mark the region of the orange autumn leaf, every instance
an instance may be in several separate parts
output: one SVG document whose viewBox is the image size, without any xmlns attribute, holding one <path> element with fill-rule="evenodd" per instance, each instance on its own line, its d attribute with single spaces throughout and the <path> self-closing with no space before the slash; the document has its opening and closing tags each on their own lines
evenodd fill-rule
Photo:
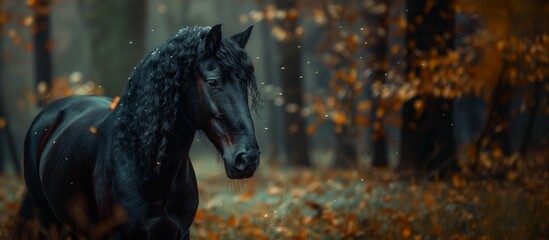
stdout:
<svg viewBox="0 0 549 240">
<path fill-rule="evenodd" d="M 372 103 L 373 102 L 365 100 L 367 101 L 362 101 L 358 103 L 358 109 L 359 111 L 363 111 L 370 110 L 372 107 Z"/>
<path fill-rule="evenodd" d="M 436 235 L 438 235 L 442 234 L 443 230 L 442 226 L 439 224 L 434 225 L 431 229 L 431 232 Z"/>
<path fill-rule="evenodd" d="M 331 115 L 332 119 L 333 122 L 339 125 L 342 125 L 346 123 L 347 119 L 347 118 L 344 113 L 338 112 L 336 113 Z"/>
<path fill-rule="evenodd" d="M 89 130 L 89 132 L 93 134 L 94 135 L 98 134 L 97 133 L 97 128 L 95 127 L 90 127 Z"/>
<path fill-rule="evenodd" d="M 380 130 L 382 126 L 380 121 L 374 121 L 373 125 L 373 129 L 376 130 Z"/>
<path fill-rule="evenodd" d="M 7 209 L 12 210 L 18 210 L 20 207 L 20 203 L 18 202 L 6 202 L 2 205 Z"/>
<path fill-rule="evenodd" d="M 348 82 L 348 83 L 352 85 L 356 83 L 357 77 L 357 72 L 355 68 L 352 68 L 349 75 Z"/>
<path fill-rule="evenodd" d="M 215 240 L 219 239 L 219 237 L 217 233 L 213 232 L 209 234 L 209 239 L 211 240 Z"/>
<path fill-rule="evenodd" d="M 390 49 L 390 51 L 392 55 L 396 55 L 400 50 L 401 49 L 401 45 L 395 44 L 396 45 L 392 45 Z"/>
<path fill-rule="evenodd" d="M 286 16 L 286 20 L 293 21 L 291 20 L 296 20 L 299 16 L 299 12 L 295 9 L 291 9 L 287 12 Z"/>
<path fill-rule="evenodd" d="M 117 95 L 113 100 L 110 105 L 110 109 L 113 110 L 115 109 L 120 99 L 119 95 L 118 97 Z"/>
<path fill-rule="evenodd" d="M 249 190 L 245 192 L 240 196 L 241 198 L 241 200 L 248 200 L 253 197 L 254 193 L 254 191 Z"/>
<path fill-rule="evenodd" d="M 464 187 L 466 185 L 466 181 L 465 180 L 462 176 L 455 174 L 451 178 L 453 186 L 457 188 Z"/>
<path fill-rule="evenodd" d="M 376 117 L 381 118 L 385 115 L 385 110 L 382 108 L 378 108 L 376 111 Z"/>
<path fill-rule="evenodd" d="M 504 154 L 503 155 L 503 151 L 499 148 L 496 148 L 492 150 L 492 156 L 497 159 L 502 158 Z"/>
<path fill-rule="evenodd" d="M 370 125 L 371 123 L 370 119 L 368 117 L 362 116 L 357 116 L 355 120 L 357 125 L 366 127 Z"/>
<path fill-rule="evenodd" d="M 237 226 L 238 220 L 236 219 L 237 218 L 233 216 L 227 221 L 226 225 L 227 223 L 227 227 L 234 227 L 236 224 Z"/>
<path fill-rule="evenodd" d="M 340 80 L 346 81 L 346 78 L 347 80 L 349 76 L 348 75 L 345 71 L 341 70 L 338 71 L 334 74 L 336 74 L 336 78 Z"/>
<path fill-rule="evenodd" d="M 359 42 L 360 39 L 359 38 L 356 34 L 352 34 L 354 35 L 351 35 L 346 38 L 346 42 L 347 48 L 351 50 L 351 51 L 355 51 L 358 50 L 359 46 L 358 42 Z"/>
<path fill-rule="evenodd" d="M 316 129 L 316 127 L 312 125 L 308 125 L 310 126 L 307 126 L 306 130 L 307 134 L 311 135 L 315 133 Z"/>
<path fill-rule="evenodd" d="M 204 218 L 204 211 L 201 209 L 197 209 L 194 220 L 195 223 L 200 223 Z"/>
<path fill-rule="evenodd" d="M 240 223 L 243 227 L 247 228 L 251 228 L 253 227 L 253 223 L 251 222 L 249 217 L 246 215 L 245 215 L 240 218 Z"/>
<path fill-rule="evenodd" d="M 7 120 L 4 118 L 0 118 L 0 129 L 2 129 L 6 127 L 7 125 Z"/>
<path fill-rule="evenodd" d="M 27 1 L 26 3 L 29 8 L 33 8 L 37 6 L 38 5 L 38 1 L 36 0 L 27 0 Z"/>
<path fill-rule="evenodd" d="M 414 109 L 419 112 L 423 110 L 424 106 L 424 101 L 421 99 L 417 99 L 414 103 Z"/>
<path fill-rule="evenodd" d="M 356 216 L 354 215 L 350 215 L 352 216 L 348 216 L 346 220 L 346 225 L 347 225 L 345 233 L 348 235 L 350 235 L 354 232 L 356 231 Z"/>
</svg>

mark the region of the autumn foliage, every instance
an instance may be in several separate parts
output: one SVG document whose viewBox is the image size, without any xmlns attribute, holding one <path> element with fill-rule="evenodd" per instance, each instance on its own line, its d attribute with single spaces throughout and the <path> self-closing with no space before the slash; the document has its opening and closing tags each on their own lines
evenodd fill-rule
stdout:
<svg viewBox="0 0 549 240">
<path fill-rule="evenodd" d="M 472 154 L 459 156 L 461 168 L 475 168 L 475 172 L 505 172 L 512 168 L 499 167 L 502 160 L 497 160 L 487 167 L 482 161 L 486 162 L 485 154 L 500 153 L 498 159 L 508 158 L 515 152 L 523 156 L 530 143 L 535 142 L 539 137 L 533 137 L 534 123 L 539 116 L 548 116 L 549 38 L 546 24 L 539 22 L 549 11 L 549 6 L 533 1 L 514 2 L 508 1 L 499 2 L 451 1 L 451 12 L 462 20 L 455 20 L 455 29 L 450 28 L 428 40 L 434 44 L 426 49 L 419 49 L 420 43 L 406 37 L 427 20 L 426 16 L 436 9 L 435 1 L 419 1 L 426 5 L 414 19 L 407 19 L 407 1 L 370 0 L 366 1 L 321 1 L 297 0 L 292 9 L 280 9 L 273 3 L 258 1 L 260 8 L 239 17 L 242 22 L 265 22 L 270 27 L 272 36 L 277 40 L 283 42 L 296 38 L 313 40 L 315 55 L 322 65 L 322 72 L 327 73 L 328 83 L 317 83 L 316 88 L 304 93 L 305 106 L 292 106 L 292 111 L 299 111 L 308 122 L 306 133 L 313 135 L 324 125 L 332 126 L 337 141 L 351 140 L 355 146 L 347 149 L 353 151 L 376 151 L 365 146 L 371 141 L 386 141 L 385 136 L 389 130 L 403 127 L 402 111 L 406 102 L 411 100 L 416 120 L 435 113 L 430 99 L 434 98 L 449 101 L 458 101 L 471 98 L 486 104 L 483 128 L 462 146 L 456 146 Z M 509 135 L 512 120 L 520 114 L 528 114 L 530 119 L 519 150 L 513 150 L 509 145 Z M 287 21 L 297 21 L 301 24 L 288 30 Z M 512 106 L 511 102 L 520 102 L 519 108 Z M 318 79 L 316 75 L 303 77 Z M 414 130 L 422 126 L 409 126 Z M 433 13 L 444 16 L 448 13 Z M 451 42 L 450 46 L 445 46 L 445 42 Z M 485 170 L 492 167 L 499 170 Z M 336 157 L 335 162 L 342 161 Z"/>
<path fill-rule="evenodd" d="M 506 182 L 488 181 L 469 181 L 457 175 L 447 182 L 432 182 L 419 179 L 406 179 L 387 171 L 334 171 L 295 169 L 290 170 L 266 165 L 256 177 L 243 182 L 226 182 L 221 175 L 198 179 L 201 202 L 191 232 L 191 239 L 481 239 L 540 239 L 547 238 L 549 207 L 547 200 L 548 189 L 546 185 L 549 175 L 525 176 Z M 19 204 L 18 197 L 23 191 L 21 179 L 10 176 L 0 178 L 0 238 L 6 237 Z"/>
<path fill-rule="evenodd" d="M 257 4 L 257 9 L 242 14 L 239 19 L 242 24 L 265 24 L 275 41 L 286 42 L 299 39 L 313 50 L 312 59 L 302 59 L 302 64 L 312 72 L 304 73 L 295 81 L 307 82 L 315 87 L 302 93 L 304 102 L 303 106 L 283 101 L 286 89 L 268 84 L 274 95 L 273 102 L 284 111 L 295 113 L 306 120 L 305 132 L 312 136 L 328 129 L 331 135 L 327 141 L 350 140 L 361 161 L 374 150 L 368 146 L 373 141 L 384 141 L 397 152 L 398 136 L 392 135 L 405 125 L 402 116 L 404 104 L 410 100 L 414 119 L 434 112 L 431 99 L 436 98 L 455 103 L 473 99 L 473 104 L 466 105 L 467 112 L 480 109 L 479 129 L 472 129 L 473 134 L 457 147 L 458 170 L 442 179 L 435 174 L 427 176 L 408 175 L 386 169 L 376 170 L 357 163 L 343 170 L 285 168 L 268 158 L 254 178 L 241 182 L 228 182 L 221 176 L 199 177 L 198 184 L 201 202 L 191 231 L 192 239 L 549 239 L 549 217 L 549 145 L 546 119 L 549 115 L 549 36 L 546 19 L 549 14 L 549 5 L 542 1 L 482 0 L 453 0 L 452 10 L 459 18 L 452 33 L 454 46 L 446 49 L 417 49 L 417 42 L 406 40 L 407 31 L 424 22 L 424 18 L 407 19 L 406 0 L 332 1 L 296 0 L 294 8 L 280 9 L 273 1 L 249 0 Z M 36 91 L 26 91 L 16 105 L 23 107 L 76 94 L 103 94 L 103 86 L 87 81 L 77 72 L 71 75 L 54 78 L 50 86 L 38 83 Z M 23 191 L 23 180 L 18 176 L 0 176 L 0 239 L 8 235 Z M 29 12 L 23 14 L 0 11 L 1 36 L 10 40 L 12 45 L 32 52 L 33 46 L 24 32 L 12 26 L 33 30 L 34 18 L 29 14 L 36 9 L 36 1 L 28 1 Z M 0 130 L 8 125 L 7 118 L 0 116 Z M 448 36 L 436 35 L 434 43 L 444 42 Z M 436 1 L 427 0 L 426 12 Z M 414 54 L 413 61 L 407 61 L 406 54 Z M 305 47 L 300 45 L 293 50 L 302 52 Z M 286 24 L 290 22 L 298 23 L 290 29 Z M 284 67 L 265 66 L 283 71 Z M 462 116 L 458 115 L 451 120 L 452 124 Z M 288 131 L 295 131 L 294 127 L 286 126 Z M 96 134 L 98 129 L 90 128 L 91 133 Z"/>
</svg>

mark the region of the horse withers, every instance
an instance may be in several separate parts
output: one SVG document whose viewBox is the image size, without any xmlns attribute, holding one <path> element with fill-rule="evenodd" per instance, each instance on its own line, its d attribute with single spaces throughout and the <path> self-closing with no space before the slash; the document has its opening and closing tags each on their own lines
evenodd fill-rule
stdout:
<svg viewBox="0 0 549 240">
<path fill-rule="evenodd" d="M 26 135 L 24 153 L 24 172 L 27 189 L 22 202 L 12 237 L 17 239 L 63 237 L 134 239 L 187 239 L 198 205 L 198 192 L 195 174 L 188 153 L 196 132 L 202 129 L 223 158 L 227 177 L 233 179 L 250 178 L 258 167 L 260 155 L 250 111 L 249 100 L 254 108 L 258 102 L 258 93 L 252 64 L 244 49 L 253 27 L 231 37 L 222 37 L 221 25 L 210 27 L 183 28 L 173 37 L 145 56 L 130 76 L 128 84 L 119 101 L 97 96 L 77 96 L 65 98 L 52 103 L 37 116 Z"/>
</svg>

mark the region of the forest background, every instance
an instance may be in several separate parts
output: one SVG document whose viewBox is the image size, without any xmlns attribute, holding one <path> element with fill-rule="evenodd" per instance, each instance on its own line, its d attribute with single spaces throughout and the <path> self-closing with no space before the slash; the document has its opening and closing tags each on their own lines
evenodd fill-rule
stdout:
<svg viewBox="0 0 549 240">
<path fill-rule="evenodd" d="M 549 178 L 549 35 L 548 26 L 549 4 L 542 0 L 484 0 L 480 1 L 460 0 L 445 1 L 429 0 L 272 0 L 224 1 L 202 0 L 130 0 L 110 1 L 84 0 L 0 0 L 0 166 L 1 172 L 0 237 L 7 233 L 24 186 L 21 176 L 23 139 L 27 128 L 40 109 L 57 98 L 77 94 L 97 94 L 115 97 L 121 93 L 133 68 L 143 56 L 184 26 L 223 24 L 224 34 L 240 32 L 251 24 L 255 26 L 247 50 L 254 64 L 264 106 L 254 115 L 257 136 L 262 150 L 262 164 L 254 179 L 241 183 L 226 183 L 214 151 L 204 136 L 197 136 L 191 156 L 199 177 L 202 203 L 196 218 L 193 234 L 196 238 L 259 237 L 307 237 L 452 238 L 470 237 L 548 239 L 549 191 L 546 183 Z"/>
</svg>

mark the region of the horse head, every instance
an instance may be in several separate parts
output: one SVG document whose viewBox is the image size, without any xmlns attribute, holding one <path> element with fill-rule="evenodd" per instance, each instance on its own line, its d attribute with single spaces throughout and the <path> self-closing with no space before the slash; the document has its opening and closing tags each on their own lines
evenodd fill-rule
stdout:
<svg viewBox="0 0 549 240">
<path fill-rule="evenodd" d="M 223 158 L 226 174 L 231 179 L 251 178 L 258 167 L 260 159 L 260 153 L 255 134 L 254 125 L 251 116 L 248 101 L 250 97 L 255 98 L 257 94 L 253 67 L 249 58 L 243 50 L 251 33 L 252 26 L 244 31 L 229 38 L 222 37 L 220 25 L 216 25 L 204 36 L 198 50 L 202 56 L 196 64 L 195 72 L 197 93 L 198 93 L 200 117 L 198 125 L 204 132 Z"/>
</svg>

